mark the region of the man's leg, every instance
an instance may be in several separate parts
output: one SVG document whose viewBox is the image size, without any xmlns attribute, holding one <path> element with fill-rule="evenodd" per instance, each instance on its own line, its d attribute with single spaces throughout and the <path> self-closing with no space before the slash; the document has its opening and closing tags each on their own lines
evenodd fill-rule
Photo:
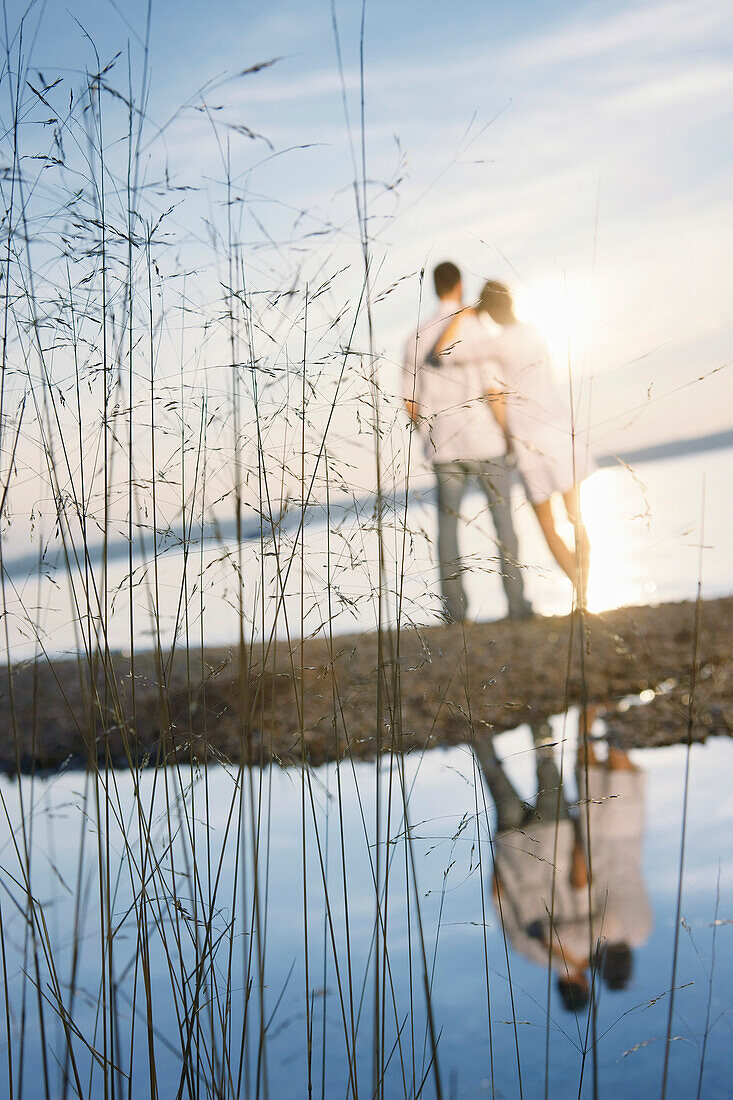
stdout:
<svg viewBox="0 0 733 1100">
<path fill-rule="evenodd" d="M 464 620 L 467 605 L 461 577 L 462 568 L 458 544 L 458 519 L 467 476 L 466 471 L 460 463 L 442 463 L 434 465 L 437 484 L 438 508 L 438 552 L 441 592 L 445 612 L 455 623 Z"/>
<path fill-rule="evenodd" d="M 531 603 L 525 598 L 522 574 L 518 564 L 518 541 L 513 522 L 510 499 L 511 473 L 504 459 L 498 457 L 496 461 L 476 463 L 476 475 L 488 501 L 496 533 L 501 566 L 501 577 L 508 604 L 509 619 L 520 619 L 529 617 L 532 613 Z"/>
</svg>

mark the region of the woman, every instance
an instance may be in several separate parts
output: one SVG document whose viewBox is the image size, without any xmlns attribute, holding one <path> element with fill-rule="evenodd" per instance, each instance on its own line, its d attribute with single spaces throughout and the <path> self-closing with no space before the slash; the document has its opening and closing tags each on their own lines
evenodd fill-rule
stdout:
<svg viewBox="0 0 733 1100">
<path fill-rule="evenodd" d="M 579 485 L 592 468 L 592 460 L 584 447 L 576 452 L 570 409 L 552 375 L 547 344 L 535 326 L 517 320 L 509 290 L 501 283 L 490 281 L 484 286 L 477 307 L 464 310 L 453 319 L 441 336 L 432 352 L 439 362 L 459 363 L 492 360 L 498 387 L 487 394 L 492 411 L 506 433 L 528 496 L 550 551 L 561 568 L 574 584 L 581 604 L 585 601 L 590 545 L 580 514 Z M 569 547 L 556 531 L 550 499 L 554 493 L 560 493 L 575 533 L 575 547 Z M 481 332 L 477 321 L 487 315 L 502 328 L 497 336 Z"/>
</svg>

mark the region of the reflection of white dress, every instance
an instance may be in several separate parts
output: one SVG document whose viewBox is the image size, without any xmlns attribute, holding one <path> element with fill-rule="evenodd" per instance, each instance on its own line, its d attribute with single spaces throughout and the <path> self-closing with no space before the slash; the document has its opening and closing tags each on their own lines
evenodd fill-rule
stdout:
<svg viewBox="0 0 733 1100">
<path fill-rule="evenodd" d="M 475 318 L 469 314 L 462 318 L 458 337 L 451 351 L 442 356 L 440 361 L 468 363 L 489 359 L 493 361 L 497 388 L 505 394 L 508 428 L 514 444 L 517 465 L 532 504 L 548 500 L 554 491 L 566 492 L 592 472 L 594 465 L 586 443 L 574 434 L 569 400 L 552 377 L 549 350 L 545 340 L 533 325 L 519 322 L 503 327 L 498 335 L 481 334 Z"/>
</svg>

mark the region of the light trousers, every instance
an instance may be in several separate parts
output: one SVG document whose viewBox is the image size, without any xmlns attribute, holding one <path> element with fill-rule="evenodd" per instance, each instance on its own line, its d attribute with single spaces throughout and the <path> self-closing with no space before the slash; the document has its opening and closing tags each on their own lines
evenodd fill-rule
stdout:
<svg viewBox="0 0 733 1100">
<path fill-rule="evenodd" d="M 500 564 L 500 575 L 507 601 L 509 618 L 520 619 L 531 615 L 531 606 L 524 596 L 523 580 L 518 564 L 518 542 L 511 513 L 510 492 L 512 473 L 505 459 L 500 457 L 493 460 L 454 461 L 434 464 L 433 468 L 436 476 L 438 500 L 438 547 L 441 593 L 446 614 L 452 621 L 459 622 L 465 618 L 467 603 L 462 580 L 463 569 L 458 542 L 458 524 L 461 502 L 469 481 L 475 481 L 486 497 L 494 525 Z"/>
</svg>

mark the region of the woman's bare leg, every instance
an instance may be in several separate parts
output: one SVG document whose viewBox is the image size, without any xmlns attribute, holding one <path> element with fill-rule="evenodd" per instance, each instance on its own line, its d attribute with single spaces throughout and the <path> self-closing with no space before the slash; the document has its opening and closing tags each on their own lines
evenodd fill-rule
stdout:
<svg viewBox="0 0 733 1100">
<path fill-rule="evenodd" d="M 590 556 L 590 542 L 585 528 L 582 522 L 579 499 L 579 485 L 575 485 L 572 489 L 562 494 L 568 516 L 573 525 L 577 552 L 577 559 L 576 568 L 579 574 L 579 583 L 575 586 L 581 594 L 584 603 L 587 585 Z"/>
<path fill-rule="evenodd" d="M 559 565 L 573 583 L 579 596 L 580 602 L 584 604 L 590 551 L 589 539 L 580 519 L 580 513 L 578 499 L 578 485 L 571 490 L 564 492 L 563 498 L 568 516 L 573 524 L 577 546 L 577 550 L 571 549 L 559 535 L 556 529 L 550 500 L 532 505 L 549 549 Z"/>
<path fill-rule="evenodd" d="M 555 526 L 550 500 L 539 503 L 533 503 L 532 505 L 548 547 L 559 566 L 574 583 L 576 579 L 575 554 L 560 537 Z"/>
</svg>

